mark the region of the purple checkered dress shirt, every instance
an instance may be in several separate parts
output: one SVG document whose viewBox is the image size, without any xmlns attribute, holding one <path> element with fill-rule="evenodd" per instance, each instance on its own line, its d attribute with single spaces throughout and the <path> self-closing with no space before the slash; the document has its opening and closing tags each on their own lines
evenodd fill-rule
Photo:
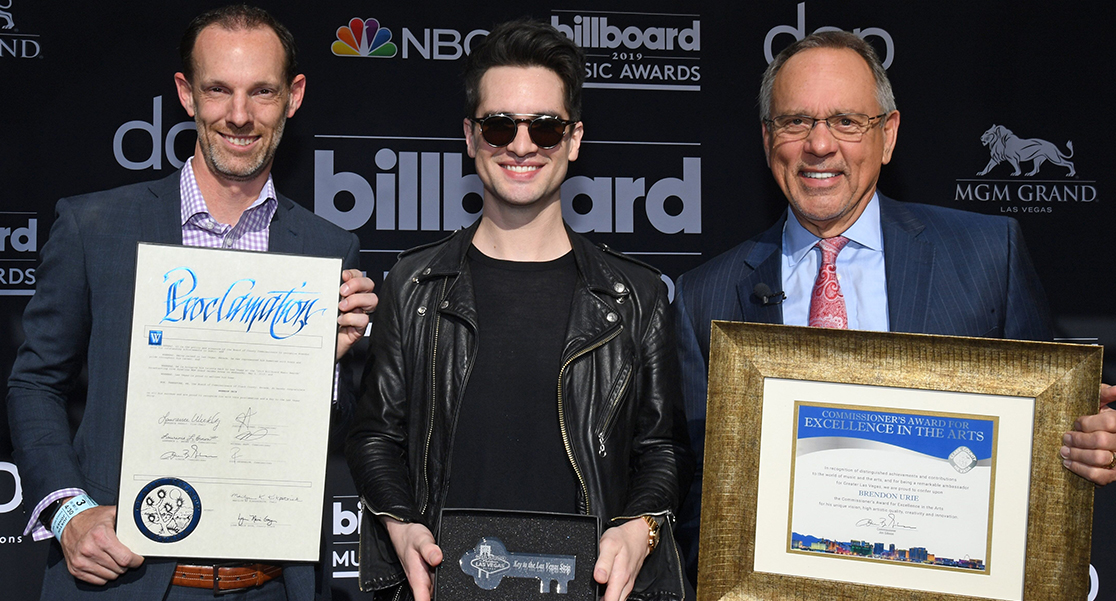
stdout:
<svg viewBox="0 0 1116 601">
<path fill-rule="evenodd" d="M 194 176 L 191 159 L 187 161 L 181 171 L 180 177 L 182 229 L 183 245 L 190 246 L 246 250 L 264 252 L 268 251 L 269 235 L 269 225 L 278 205 L 272 177 L 269 176 L 259 196 L 243 213 L 235 226 L 219 223 L 210 215 Z"/>
</svg>

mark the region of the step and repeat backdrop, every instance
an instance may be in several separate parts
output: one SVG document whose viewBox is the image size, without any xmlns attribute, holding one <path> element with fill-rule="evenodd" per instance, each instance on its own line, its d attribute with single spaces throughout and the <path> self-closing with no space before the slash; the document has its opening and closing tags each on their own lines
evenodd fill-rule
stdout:
<svg viewBox="0 0 1116 601">
<path fill-rule="evenodd" d="M 659 267 L 670 287 L 677 276 L 769 226 L 787 206 L 764 163 L 756 101 L 761 73 L 773 55 L 793 41 L 819 29 L 849 29 L 874 44 L 890 73 L 902 118 L 896 154 L 881 176 L 880 189 L 893 198 L 1018 218 L 1050 301 L 1059 337 L 1097 342 L 1116 352 L 1116 245 L 1116 177 L 1110 163 L 1116 121 L 1107 111 L 1116 88 L 1106 61 L 1114 55 L 1108 40 L 1115 9 L 1103 3 L 821 1 L 717 2 L 538 2 L 506 4 L 332 0 L 324 3 L 260 2 L 293 30 L 307 82 L 306 102 L 288 125 L 273 172 L 278 190 L 360 237 L 363 267 L 378 284 L 403 249 L 441 238 L 479 216 L 481 187 L 462 140 L 461 61 L 496 22 L 526 15 L 548 22 L 583 46 L 588 57 L 582 151 L 562 189 L 565 216 L 574 229 Z M 179 105 L 173 83 L 179 38 L 190 18 L 220 2 L 112 2 L 0 0 L 0 362 L 0 387 L 4 387 L 22 334 L 21 314 L 36 285 L 36 268 L 60 197 L 165 177 L 193 153 L 194 125 Z M 24 499 L 5 421 L 0 428 L 0 578 L 7 600 L 36 600 L 47 543 L 20 534 L 37 499 Z M 330 459 L 322 560 L 336 599 L 356 599 L 358 505 L 344 460 L 336 449 Z M 1116 600 L 1115 492 L 1099 488 L 1094 519 L 1092 598 Z M 75 392 L 71 419 L 80 421 L 82 390 Z M 1116 382 L 1116 362 L 1108 360 L 1105 380 Z M 389 32 L 371 42 L 370 29 Z"/>
</svg>

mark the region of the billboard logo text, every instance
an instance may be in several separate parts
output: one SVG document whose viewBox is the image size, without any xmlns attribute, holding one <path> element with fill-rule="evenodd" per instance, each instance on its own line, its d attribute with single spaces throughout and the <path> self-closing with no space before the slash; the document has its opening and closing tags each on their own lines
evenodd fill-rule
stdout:
<svg viewBox="0 0 1116 601">
<path fill-rule="evenodd" d="M 33 218 L 29 218 L 25 227 L 18 227 L 14 228 L 6 227 L 0 227 L 0 252 L 10 250 L 18 252 L 33 252 L 37 251 L 37 219 Z"/>
<path fill-rule="evenodd" d="M 689 27 L 649 27 L 644 29 L 634 26 L 620 27 L 608 24 L 608 17 L 574 16 L 572 25 L 562 24 L 558 15 L 551 15 L 551 26 L 583 48 L 617 49 L 622 45 L 629 50 L 645 49 L 652 50 L 681 50 L 691 52 L 700 51 L 700 20 L 692 20 Z"/>
<path fill-rule="evenodd" d="M 335 170 L 334 150 L 315 150 L 314 209 L 316 214 L 350 231 L 357 230 L 374 219 L 376 230 L 422 231 L 453 231 L 472 224 L 480 213 L 465 206 L 466 198 L 473 194 L 478 200 L 485 192 L 477 174 L 463 174 L 463 154 L 453 152 L 398 152 L 384 147 L 376 153 L 374 162 L 380 171 L 370 178 L 358 173 Z M 562 184 L 561 194 L 564 214 L 570 226 L 577 232 L 633 233 L 637 207 L 642 206 L 646 218 L 657 231 L 664 233 L 701 233 L 701 158 L 685 156 L 682 160 L 682 177 L 665 177 L 650 183 L 643 177 L 571 177 Z M 351 207 L 341 210 L 336 201 L 338 194 L 349 194 L 353 200 Z M 587 211 L 574 211 L 575 206 L 590 205 Z"/>
<path fill-rule="evenodd" d="M 357 501 L 357 506 L 355 511 L 343 509 L 342 502 L 333 502 L 332 521 L 333 536 L 344 536 L 351 535 L 355 533 L 359 534 L 361 517 L 363 506 Z"/>
</svg>

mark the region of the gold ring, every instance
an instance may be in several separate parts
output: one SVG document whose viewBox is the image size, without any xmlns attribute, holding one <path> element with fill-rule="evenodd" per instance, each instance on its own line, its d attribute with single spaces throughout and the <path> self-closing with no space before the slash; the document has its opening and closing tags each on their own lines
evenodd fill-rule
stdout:
<svg viewBox="0 0 1116 601">
<path fill-rule="evenodd" d="M 1110 453 L 1112 454 L 1112 459 L 1110 463 L 1105 468 L 1111 470 L 1116 469 L 1116 451 L 1111 451 L 1110 449 Z"/>
</svg>

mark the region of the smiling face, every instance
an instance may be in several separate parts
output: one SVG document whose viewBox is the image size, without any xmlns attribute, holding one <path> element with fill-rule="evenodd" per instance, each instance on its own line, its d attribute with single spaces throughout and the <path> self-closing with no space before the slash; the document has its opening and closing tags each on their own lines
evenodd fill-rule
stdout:
<svg viewBox="0 0 1116 601">
<path fill-rule="evenodd" d="M 463 123 L 469 156 L 475 159 L 477 172 L 484 186 L 484 213 L 492 217 L 495 211 L 529 207 L 538 208 L 548 206 L 559 200 L 560 187 L 565 177 L 569 161 L 576 160 L 583 131 L 581 122 L 568 128 L 562 142 L 550 149 L 541 148 L 530 139 L 526 123 L 518 124 L 515 139 L 505 147 L 494 148 L 483 139 L 480 127 L 467 119 Z M 564 106 L 564 90 L 562 82 L 556 73 L 544 67 L 524 67 L 500 66 L 489 69 L 481 78 L 479 100 L 475 117 L 482 117 L 498 113 L 551 115 L 564 119 L 569 117 Z"/>
<path fill-rule="evenodd" d="M 765 152 L 774 177 L 786 196 L 795 215 L 804 227 L 820 237 L 826 238 L 840 234 L 855 222 L 873 196 L 882 165 L 889 162 L 896 141 L 899 118 L 899 111 L 894 111 L 885 119 L 882 127 L 876 122 L 858 142 L 837 141 L 824 123 L 818 123 L 804 140 L 788 141 L 773 136 L 766 123 L 763 128 Z M 875 117 L 882 112 L 876 97 L 875 81 L 866 62 L 852 49 L 814 48 L 799 52 L 788 59 L 775 78 L 772 99 L 772 113 L 769 117 L 792 114 L 823 118 L 842 113 L 860 113 Z"/>
<path fill-rule="evenodd" d="M 284 76 L 284 51 L 276 34 L 269 28 L 228 30 L 218 25 L 212 25 L 199 32 L 193 51 L 195 69 L 193 82 L 189 82 L 181 72 L 175 76 L 180 102 L 196 123 L 198 139 L 195 156 L 203 157 L 205 172 L 196 161 L 193 168 L 199 177 L 209 176 L 222 181 L 243 182 L 266 179 L 282 135 L 286 119 L 293 115 L 302 102 L 305 80 L 301 74 L 288 86 Z"/>
</svg>

